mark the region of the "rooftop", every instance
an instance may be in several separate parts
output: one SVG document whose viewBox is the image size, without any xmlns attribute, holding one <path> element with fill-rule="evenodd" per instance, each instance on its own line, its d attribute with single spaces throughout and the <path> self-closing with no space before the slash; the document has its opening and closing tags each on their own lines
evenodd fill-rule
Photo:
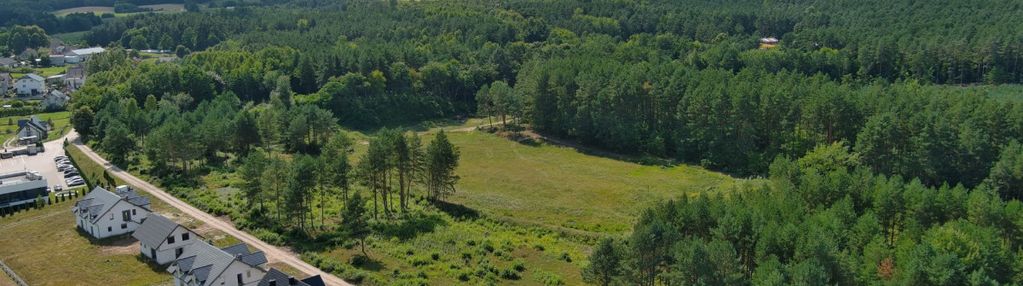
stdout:
<svg viewBox="0 0 1023 286">
<path fill-rule="evenodd" d="M 37 171 L 24 171 L 2 174 L 0 174 L 0 194 L 12 193 L 41 187 L 43 188 L 47 187 L 46 179 L 41 176 Z"/>
<path fill-rule="evenodd" d="M 92 48 L 76 49 L 71 52 L 77 55 L 90 55 L 105 52 L 106 50 L 105 48 L 99 47 L 90 47 Z"/>
</svg>

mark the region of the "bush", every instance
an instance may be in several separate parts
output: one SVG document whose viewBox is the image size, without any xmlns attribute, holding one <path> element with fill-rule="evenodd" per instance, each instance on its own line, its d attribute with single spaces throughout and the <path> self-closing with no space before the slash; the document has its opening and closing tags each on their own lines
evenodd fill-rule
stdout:
<svg viewBox="0 0 1023 286">
<path fill-rule="evenodd" d="M 284 241 L 283 237 L 279 234 L 266 229 L 259 228 L 251 231 L 251 233 L 261 240 L 274 245 L 283 245 Z"/>
<path fill-rule="evenodd" d="M 565 285 L 565 282 L 561 278 L 561 277 L 553 273 L 545 271 L 540 270 L 536 271 L 533 277 L 535 281 L 539 282 L 546 286 L 558 286 Z"/>
<path fill-rule="evenodd" d="M 362 255 L 356 255 L 351 258 L 351 265 L 355 266 L 356 267 L 361 267 L 366 265 L 370 263 L 371 262 L 370 258 Z"/>
<path fill-rule="evenodd" d="M 517 259 L 513 264 L 512 268 L 516 271 L 518 272 L 522 272 L 526 270 L 525 263 L 524 261 Z"/>
<path fill-rule="evenodd" d="M 500 277 L 507 280 L 518 280 L 521 278 L 518 272 L 513 269 L 505 269 L 501 271 Z"/>
</svg>

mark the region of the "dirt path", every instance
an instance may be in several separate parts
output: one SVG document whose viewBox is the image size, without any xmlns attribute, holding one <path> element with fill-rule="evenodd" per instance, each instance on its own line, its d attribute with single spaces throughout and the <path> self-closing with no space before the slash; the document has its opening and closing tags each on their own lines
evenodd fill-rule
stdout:
<svg viewBox="0 0 1023 286">
<path fill-rule="evenodd" d="M 265 253 L 270 262 L 280 262 L 288 265 L 308 275 L 320 275 L 326 284 L 334 286 L 351 285 L 339 278 L 323 271 L 303 261 L 295 254 L 287 250 L 266 243 L 246 232 L 239 230 L 229 223 L 225 222 L 182 201 L 159 188 L 126 172 L 108 162 L 79 140 L 78 135 L 73 131 L 67 136 L 73 139 L 74 144 L 79 147 L 86 156 L 105 167 L 111 175 L 117 177 L 143 191 L 144 191 L 204 223 L 213 228 L 218 229 Z"/>
</svg>

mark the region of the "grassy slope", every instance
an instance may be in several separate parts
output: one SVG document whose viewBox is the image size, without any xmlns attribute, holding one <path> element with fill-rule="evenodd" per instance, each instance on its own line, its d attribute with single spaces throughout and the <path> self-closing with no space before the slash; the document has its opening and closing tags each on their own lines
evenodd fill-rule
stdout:
<svg viewBox="0 0 1023 286">
<path fill-rule="evenodd" d="M 68 201 L 40 209 L 22 212 L 12 216 L 0 218 L 0 257 L 31 285 L 149 285 L 168 282 L 171 277 L 164 272 L 150 268 L 146 263 L 139 261 L 137 254 L 118 250 L 119 246 L 111 245 L 93 244 L 76 230 L 73 217 L 70 211 L 72 203 Z"/>
<path fill-rule="evenodd" d="M 474 132 L 470 133 L 449 133 L 450 140 L 461 149 L 461 161 L 457 173 L 462 178 L 455 193 L 450 200 L 492 215 L 528 222 L 591 232 L 612 233 L 623 233 L 629 230 L 633 220 L 641 210 L 658 201 L 675 198 L 683 194 L 693 194 L 719 187 L 726 188 L 735 181 L 724 175 L 685 165 L 672 167 L 648 166 L 582 154 L 572 148 L 548 145 L 532 146 L 521 144 L 485 133 Z"/>
</svg>

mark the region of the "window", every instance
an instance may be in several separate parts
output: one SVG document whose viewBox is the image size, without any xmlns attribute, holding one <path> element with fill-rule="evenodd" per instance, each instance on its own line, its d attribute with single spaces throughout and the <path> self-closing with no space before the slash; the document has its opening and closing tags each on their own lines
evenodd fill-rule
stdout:
<svg viewBox="0 0 1023 286">
<path fill-rule="evenodd" d="M 125 229 L 127 228 L 127 224 L 123 223 L 121 225 L 121 229 Z"/>
<path fill-rule="evenodd" d="M 167 239 L 167 243 L 169 244 L 173 244 L 175 241 L 175 237 L 173 236 L 169 236 Z"/>
<path fill-rule="evenodd" d="M 243 278 L 241 273 L 240 273 L 235 277 L 237 277 L 237 281 L 238 285 L 242 285 L 243 283 Z"/>
<path fill-rule="evenodd" d="M 110 215 L 110 219 L 108 220 L 113 220 L 114 219 L 114 215 L 112 212 Z"/>
<path fill-rule="evenodd" d="M 179 248 L 175 249 L 175 258 L 179 258 L 183 253 L 183 248 Z"/>
<path fill-rule="evenodd" d="M 251 278 L 251 270 L 247 270 L 246 272 L 246 276 L 247 278 Z"/>
<path fill-rule="evenodd" d="M 108 232 L 112 232 L 112 227 L 108 227 Z"/>
<path fill-rule="evenodd" d="M 184 233 L 182 233 L 181 237 L 182 237 L 181 239 L 182 241 L 186 241 L 190 239 L 190 233 L 186 232 Z"/>
<path fill-rule="evenodd" d="M 131 211 L 132 215 L 137 215 L 136 209 L 132 209 Z"/>
</svg>

